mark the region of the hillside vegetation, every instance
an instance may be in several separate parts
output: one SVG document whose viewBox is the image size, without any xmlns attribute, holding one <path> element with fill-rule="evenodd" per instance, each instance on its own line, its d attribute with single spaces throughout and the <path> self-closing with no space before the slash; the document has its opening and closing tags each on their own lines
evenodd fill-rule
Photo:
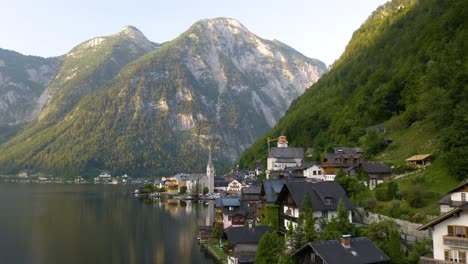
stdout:
<svg viewBox="0 0 468 264">
<path fill-rule="evenodd" d="M 466 46 L 468 13 L 466 0 L 442 1 L 431 0 L 423 1 L 396 0 L 379 7 L 354 34 L 344 53 L 329 72 L 293 103 L 285 115 L 275 127 L 261 138 L 241 156 L 240 165 L 245 168 L 252 167 L 257 159 L 266 160 L 267 137 L 275 138 L 282 134 L 286 135 L 291 146 L 314 147 L 318 155 L 328 150 L 333 146 L 363 146 L 366 150 L 368 159 L 382 160 L 403 167 L 404 160 L 413 154 L 432 153 L 436 159 L 436 163 L 422 174 L 433 175 L 437 170 L 438 178 L 448 179 L 448 185 L 452 185 L 468 176 L 468 102 L 468 85 Z M 380 124 L 387 128 L 386 133 L 366 132 L 366 128 Z M 385 136 L 393 137 L 394 142 L 389 145 L 375 144 Z"/>
</svg>

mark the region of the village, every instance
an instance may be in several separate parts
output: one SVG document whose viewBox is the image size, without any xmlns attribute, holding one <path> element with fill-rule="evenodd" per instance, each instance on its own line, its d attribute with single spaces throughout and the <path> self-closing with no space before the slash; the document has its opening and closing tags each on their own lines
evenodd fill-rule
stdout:
<svg viewBox="0 0 468 264">
<path fill-rule="evenodd" d="M 351 233 L 334 234 L 333 240 L 318 240 L 328 228 L 327 224 L 341 218 L 343 226 L 361 227 L 365 225 L 396 221 L 398 232 L 398 246 L 402 254 L 412 248 L 412 244 L 421 240 L 428 241 L 433 240 L 433 257 L 426 256 L 430 248 L 430 244 L 421 254 L 420 263 L 450 263 L 457 262 L 466 263 L 466 255 L 465 251 L 468 247 L 468 205 L 466 201 L 468 190 L 468 182 L 463 182 L 451 191 L 440 201 L 440 216 L 434 216 L 430 222 L 423 225 L 379 215 L 374 215 L 355 203 L 336 179 L 364 174 L 367 180 L 361 183 L 371 190 L 397 176 L 392 173 L 392 166 L 382 162 L 364 161 L 362 148 L 336 147 L 319 161 L 306 162 L 307 156 L 312 155 L 313 150 L 300 147 L 289 147 L 286 136 L 279 136 L 277 140 L 277 146 L 268 149 L 267 168 L 263 169 L 259 161 L 255 170 L 241 172 L 233 170 L 225 175 L 216 177 L 210 153 L 206 174 L 179 174 L 173 177 L 168 177 L 157 183 L 159 189 L 169 194 L 190 194 L 184 197 L 197 197 L 216 200 L 210 209 L 212 213 L 204 226 L 199 226 L 199 242 L 222 263 L 254 263 L 261 237 L 268 233 L 274 233 L 285 238 L 287 255 L 292 257 L 300 263 L 397 263 L 377 245 L 383 241 L 373 241 L 366 237 L 353 237 Z M 301 244 L 294 240 L 294 232 L 304 228 L 304 204 L 308 204 L 312 213 L 308 217 L 313 219 L 314 241 L 303 240 Z M 420 154 L 407 158 L 406 162 L 419 170 L 431 164 L 431 154 Z"/>
</svg>

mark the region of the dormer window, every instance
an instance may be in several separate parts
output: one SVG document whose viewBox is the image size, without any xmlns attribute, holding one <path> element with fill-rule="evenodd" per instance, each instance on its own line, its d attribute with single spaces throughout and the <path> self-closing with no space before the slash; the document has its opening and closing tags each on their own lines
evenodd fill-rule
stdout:
<svg viewBox="0 0 468 264">
<path fill-rule="evenodd" d="M 332 203 L 332 198 L 325 198 L 325 204 L 327 205 L 331 205 Z"/>
</svg>

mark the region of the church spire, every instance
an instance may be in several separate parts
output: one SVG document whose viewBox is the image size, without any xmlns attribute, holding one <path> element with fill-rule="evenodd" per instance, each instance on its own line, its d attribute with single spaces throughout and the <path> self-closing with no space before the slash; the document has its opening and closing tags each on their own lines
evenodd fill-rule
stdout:
<svg viewBox="0 0 468 264">
<path fill-rule="evenodd" d="M 209 192 L 212 193 L 214 192 L 214 178 L 215 172 L 214 167 L 212 161 L 211 145 L 210 143 L 209 150 L 209 157 L 206 171 L 206 175 L 208 179 L 208 184 Z"/>
</svg>

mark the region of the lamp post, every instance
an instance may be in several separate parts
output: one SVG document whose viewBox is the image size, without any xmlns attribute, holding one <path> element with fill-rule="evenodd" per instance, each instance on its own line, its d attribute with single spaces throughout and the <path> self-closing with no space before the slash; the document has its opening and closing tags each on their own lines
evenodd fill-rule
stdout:
<svg viewBox="0 0 468 264">
<path fill-rule="evenodd" d="M 270 151 L 270 143 L 271 141 L 275 141 L 279 139 L 277 138 L 272 138 L 272 139 L 268 137 L 267 138 L 268 151 L 267 155 L 269 155 Z"/>
</svg>

